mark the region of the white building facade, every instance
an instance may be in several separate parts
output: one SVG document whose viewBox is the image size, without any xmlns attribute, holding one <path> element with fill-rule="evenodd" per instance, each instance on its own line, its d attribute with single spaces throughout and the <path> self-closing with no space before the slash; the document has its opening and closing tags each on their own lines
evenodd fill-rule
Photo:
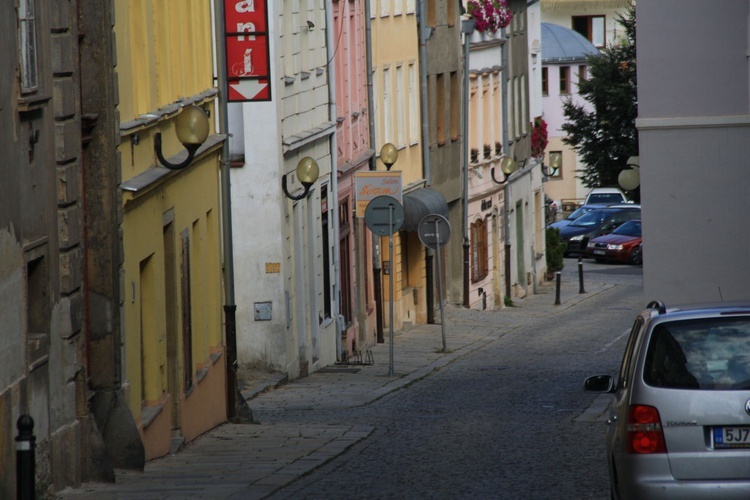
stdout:
<svg viewBox="0 0 750 500">
<path fill-rule="evenodd" d="M 268 2 L 271 101 L 230 104 L 231 149 L 234 160 L 231 174 L 238 359 L 240 367 L 256 367 L 282 372 L 291 378 L 303 376 L 336 361 L 336 297 L 335 248 L 336 186 L 331 176 L 333 136 L 335 132 L 335 117 L 331 95 L 333 85 L 327 39 L 330 14 L 322 2 Z M 319 176 L 307 195 L 295 201 L 282 191 L 282 176 L 286 176 L 288 193 L 298 198 L 304 191 L 294 172 L 302 158 L 312 158 L 319 166 Z"/>
</svg>

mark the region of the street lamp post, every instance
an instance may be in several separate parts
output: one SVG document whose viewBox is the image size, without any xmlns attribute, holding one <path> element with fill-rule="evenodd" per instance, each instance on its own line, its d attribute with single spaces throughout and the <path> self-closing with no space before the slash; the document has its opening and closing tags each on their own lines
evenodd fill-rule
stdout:
<svg viewBox="0 0 750 500">
<path fill-rule="evenodd" d="M 469 195 L 468 191 L 469 175 L 469 152 L 468 137 L 469 127 L 468 123 L 469 93 L 469 75 L 470 43 L 469 36 L 474 33 L 475 25 L 475 21 L 471 18 L 461 20 L 461 29 L 464 39 L 464 95 L 463 118 L 463 152 L 462 159 L 465 167 L 462 169 L 463 177 L 463 216 L 462 220 L 463 232 L 463 303 L 464 307 L 470 307 L 469 294 L 470 296 L 470 247 L 468 223 L 468 199 Z"/>
</svg>

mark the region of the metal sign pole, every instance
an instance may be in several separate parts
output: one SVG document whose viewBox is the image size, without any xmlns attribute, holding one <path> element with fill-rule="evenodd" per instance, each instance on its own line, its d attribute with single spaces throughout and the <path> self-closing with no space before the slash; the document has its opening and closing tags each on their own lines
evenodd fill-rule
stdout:
<svg viewBox="0 0 750 500">
<path fill-rule="evenodd" d="M 394 274 L 395 276 L 393 249 L 393 212 L 394 208 L 392 204 L 389 207 L 389 258 L 390 262 L 389 287 L 389 300 L 389 332 L 390 344 L 389 367 L 389 376 L 394 376 L 394 331 L 393 327 L 394 315 Z"/>
<path fill-rule="evenodd" d="M 393 303 L 394 299 L 394 280 L 395 272 L 393 266 L 393 233 L 401 228 L 403 224 L 405 215 L 403 206 L 396 198 L 385 195 L 381 195 L 376 197 L 369 202 L 365 210 L 365 222 L 373 233 L 380 236 L 389 236 L 389 255 L 390 263 L 388 272 L 390 289 L 390 319 L 389 323 L 390 335 L 389 377 L 394 375 L 394 333 L 393 329 L 394 323 Z"/>
<path fill-rule="evenodd" d="M 441 320 L 441 328 L 443 352 L 447 352 L 444 314 L 443 305 L 444 305 L 442 272 L 441 245 L 438 244 L 436 249 L 437 253 L 438 279 L 440 312 Z M 439 220 L 436 218 L 434 222 L 435 228 L 435 240 L 440 242 L 439 224 Z"/>
</svg>

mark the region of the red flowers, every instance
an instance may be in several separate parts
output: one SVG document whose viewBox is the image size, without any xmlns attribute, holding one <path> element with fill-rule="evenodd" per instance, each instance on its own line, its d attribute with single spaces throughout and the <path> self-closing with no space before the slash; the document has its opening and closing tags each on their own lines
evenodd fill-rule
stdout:
<svg viewBox="0 0 750 500">
<path fill-rule="evenodd" d="M 543 157 L 548 143 L 548 136 L 547 125 L 541 116 L 535 118 L 532 124 L 531 137 L 531 151 L 532 157 L 537 158 L 537 159 Z"/>
<path fill-rule="evenodd" d="M 467 4 L 467 12 L 472 16 L 475 21 L 475 27 L 478 31 L 488 33 L 495 33 L 496 31 L 509 25 L 512 18 L 512 14 L 508 7 L 507 0 L 469 0 Z"/>
</svg>

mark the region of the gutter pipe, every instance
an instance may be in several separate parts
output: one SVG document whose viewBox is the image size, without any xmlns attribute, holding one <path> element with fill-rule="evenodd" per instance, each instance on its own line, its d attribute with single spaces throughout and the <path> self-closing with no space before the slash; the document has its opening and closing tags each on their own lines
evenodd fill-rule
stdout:
<svg viewBox="0 0 750 500">
<path fill-rule="evenodd" d="M 417 12 L 418 39 L 419 47 L 420 91 L 420 101 L 422 134 L 421 143 L 423 172 L 426 187 L 431 187 L 431 172 L 428 113 L 427 58 L 426 43 L 433 30 L 426 26 L 426 11 L 425 0 L 419 0 Z M 427 324 L 435 324 L 434 285 L 434 271 L 433 258 L 434 250 L 426 249 L 425 267 L 426 271 L 426 292 Z M 442 289 L 440 295 L 442 301 Z"/>
<path fill-rule="evenodd" d="M 232 224 L 231 202 L 230 159 L 228 124 L 228 86 L 225 72 L 226 64 L 225 46 L 221 38 L 225 32 L 224 1 L 214 0 L 216 57 L 216 71 L 219 94 L 218 98 L 220 131 L 226 135 L 222 146 L 221 181 L 223 257 L 225 306 L 223 306 L 225 315 L 226 375 L 227 419 L 233 422 L 252 421 L 252 414 L 240 392 L 237 383 L 237 351 L 236 306 L 235 301 Z"/>
</svg>

